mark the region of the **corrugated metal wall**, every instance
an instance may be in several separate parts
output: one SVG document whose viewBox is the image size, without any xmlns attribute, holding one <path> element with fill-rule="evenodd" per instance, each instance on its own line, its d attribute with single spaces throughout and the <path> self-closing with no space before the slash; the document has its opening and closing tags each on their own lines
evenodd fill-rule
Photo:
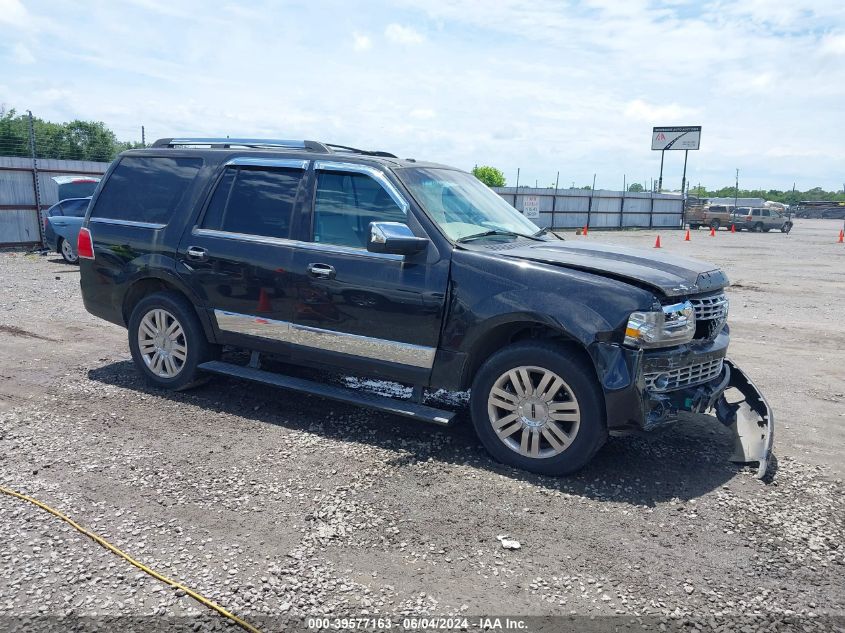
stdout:
<svg viewBox="0 0 845 633">
<path fill-rule="evenodd" d="M 623 228 L 630 227 L 649 228 L 653 227 L 670 228 L 683 228 L 683 200 L 680 195 L 666 194 L 639 193 L 605 190 L 599 190 L 530 188 L 498 187 L 493 189 L 505 200 L 523 213 L 527 196 L 538 196 L 540 216 L 531 220 L 540 227 L 561 228 L 578 228 L 587 225 L 591 228 Z"/>
<path fill-rule="evenodd" d="M 37 212 L 31 159 L 16 157 L 0 157 L 0 246 L 17 245 L 37 245 L 40 241 L 39 222 L 43 222 L 42 215 Z M 58 201 L 58 186 L 52 178 L 61 175 L 102 175 L 110 164 L 104 162 L 39 159 L 37 163 L 42 212 Z"/>
</svg>

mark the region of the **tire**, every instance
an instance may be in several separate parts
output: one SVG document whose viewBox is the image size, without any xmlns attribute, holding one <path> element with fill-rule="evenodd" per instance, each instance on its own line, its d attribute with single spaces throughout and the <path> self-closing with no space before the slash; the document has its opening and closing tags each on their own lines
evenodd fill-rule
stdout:
<svg viewBox="0 0 845 633">
<path fill-rule="evenodd" d="M 58 251 L 66 263 L 71 264 L 78 264 L 79 258 L 75 248 L 73 246 L 66 238 L 59 238 Z"/>
<path fill-rule="evenodd" d="M 761 222 L 757 222 L 759 223 L 754 224 L 752 231 L 753 229 L 753 231 L 758 233 L 763 232 L 764 226 Z"/>
<path fill-rule="evenodd" d="M 692 224 L 692 223 L 688 226 L 693 230 L 697 230 L 699 229 L 701 225 L 699 224 Z"/>
<path fill-rule="evenodd" d="M 792 226 L 792 222 L 786 222 L 781 226 L 780 231 L 783 233 L 788 234 L 791 230 Z"/>
<path fill-rule="evenodd" d="M 472 421 L 479 439 L 490 454 L 500 462 L 536 473 L 559 476 L 573 473 L 587 464 L 607 439 L 604 403 L 593 367 L 564 346 L 547 341 L 529 341 L 513 344 L 499 351 L 486 361 L 475 375 L 472 387 L 470 405 Z M 545 384 L 543 397 L 539 397 L 548 373 L 553 374 Z M 525 389 L 526 374 L 533 390 Z M 549 412 L 549 402 L 559 410 Z M 550 415 L 558 415 L 559 421 L 551 420 Z M 554 393 L 550 392 L 557 383 L 559 387 Z M 495 423 L 501 426 L 498 432 L 494 427 Z M 511 376 L 520 382 L 518 387 Z M 520 387 L 523 393 L 522 397 L 518 395 Z M 508 416 L 518 416 L 508 421 Z M 507 405 L 501 408 L 495 403 Z"/>
<path fill-rule="evenodd" d="M 219 348 L 209 343 L 193 307 L 182 294 L 172 291 L 163 291 L 144 297 L 134 308 L 129 319 L 128 330 L 129 345 L 135 365 L 149 384 L 163 389 L 174 390 L 186 389 L 201 383 L 205 379 L 196 368 L 200 364 L 219 356 Z M 173 329 L 174 321 L 178 327 L 172 334 L 162 337 L 153 336 Z M 142 350 L 140 338 L 145 342 Z"/>
<path fill-rule="evenodd" d="M 762 229 L 764 233 L 766 233 L 770 232 L 771 228 L 772 227 L 765 227 Z"/>
<path fill-rule="evenodd" d="M 720 230 L 721 225 L 720 221 L 717 219 L 713 219 L 709 224 L 709 228 L 713 229 L 716 231 Z"/>
</svg>

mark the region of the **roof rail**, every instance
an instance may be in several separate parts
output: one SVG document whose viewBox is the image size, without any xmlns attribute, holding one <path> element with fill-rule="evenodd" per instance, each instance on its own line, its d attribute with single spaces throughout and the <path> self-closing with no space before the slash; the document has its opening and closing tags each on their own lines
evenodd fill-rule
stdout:
<svg viewBox="0 0 845 633">
<path fill-rule="evenodd" d="M 212 148 L 220 148 L 245 147 L 258 149 L 265 148 L 279 148 L 302 149 L 318 153 L 336 153 L 337 150 L 364 155 L 378 157 L 397 158 L 394 154 L 383 151 L 364 150 L 348 146 L 305 140 L 264 139 L 242 138 L 215 138 L 181 137 L 179 138 L 164 138 L 156 140 L 153 144 L 152 148 L 172 148 L 186 146 L 208 146 Z"/>
<path fill-rule="evenodd" d="M 185 146 L 206 145 L 213 148 L 247 147 L 252 148 L 281 148 L 302 149 L 319 153 L 331 153 L 330 149 L 325 145 L 316 141 L 300 140 L 270 139 L 236 138 L 215 138 L 181 137 L 179 138 L 163 138 L 155 141 L 151 147 L 158 148 L 166 147 L 171 148 Z"/>
<path fill-rule="evenodd" d="M 325 145 L 331 150 L 339 149 L 343 151 L 347 151 L 352 153 L 356 153 L 364 155 L 391 158 L 398 158 L 393 154 L 388 152 L 375 150 L 364 150 L 352 147 L 342 145 L 326 143 Z"/>
</svg>

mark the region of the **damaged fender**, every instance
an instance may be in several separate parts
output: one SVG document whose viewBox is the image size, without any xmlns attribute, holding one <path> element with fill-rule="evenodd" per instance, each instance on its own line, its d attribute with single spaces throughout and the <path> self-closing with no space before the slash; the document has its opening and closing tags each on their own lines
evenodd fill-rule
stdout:
<svg viewBox="0 0 845 633">
<path fill-rule="evenodd" d="M 757 476 L 760 480 L 765 477 L 772 452 L 774 428 L 774 422 L 772 410 L 760 391 L 748 377 L 731 361 L 726 358 L 725 362 L 730 372 L 730 377 L 726 391 L 734 388 L 742 394 L 742 400 L 730 403 L 723 392 L 715 404 L 716 415 L 721 422 L 733 430 L 735 439 L 734 451 L 729 459 L 733 462 L 740 463 L 758 462 Z"/>
</svg>

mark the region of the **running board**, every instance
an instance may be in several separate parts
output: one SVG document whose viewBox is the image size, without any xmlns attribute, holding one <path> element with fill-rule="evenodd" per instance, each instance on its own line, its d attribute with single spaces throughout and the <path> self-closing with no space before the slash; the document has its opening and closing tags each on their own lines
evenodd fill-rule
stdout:
<svg viewBox="0 0 845 633">
<path fill-rule="evenodd" d="M 438 409 L 412 402 L 344 388 L 249 367 L 220 361 L 210 361 L 199 365 L 199 369 L 207 372 L 244 379 L 295 391 L 303 392 L 326 398 L 444 426 L 448 426 L 454 420 L 455 412 Z"/>
</svg>

